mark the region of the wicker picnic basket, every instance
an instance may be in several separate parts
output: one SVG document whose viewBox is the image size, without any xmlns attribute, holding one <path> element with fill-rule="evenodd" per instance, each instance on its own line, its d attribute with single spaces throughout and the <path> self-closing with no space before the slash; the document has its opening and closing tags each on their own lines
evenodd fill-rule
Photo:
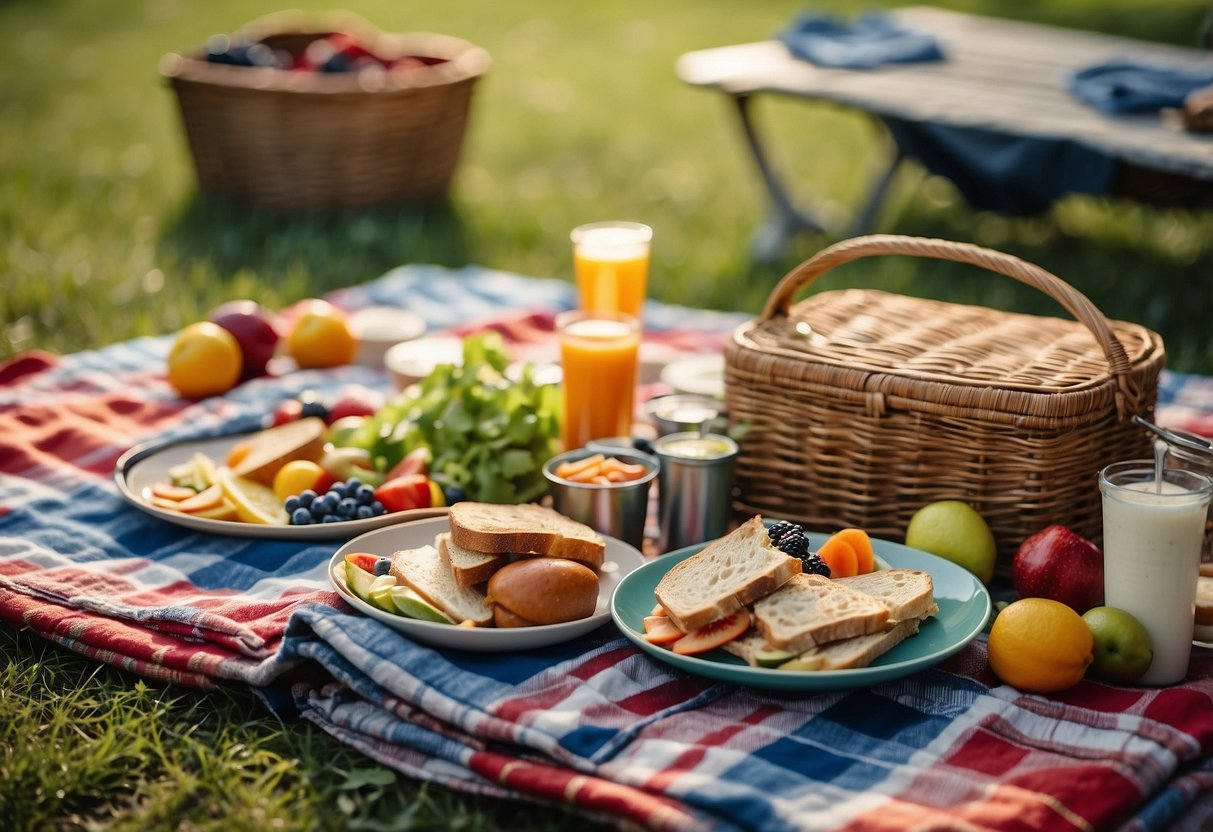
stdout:
<svg viewBox="0 0 1213 832">
<path fill-rule="evenodd" d="M 857 525 L 875 536 L 901 541 L 913 512 L 928 502 L 955 498 L 972 504 L 991 525 L 998 547 L 997 571 L 1004 575 L 1021 540 L 1048 525 L 1058 522 L 1099 543 L 1103 535 L 1097 471 L 1111 461 L 1150 456 L 1147 433 L 1130 422 L 1133 414 L 1152 415 L 1165 354 L 1160 336 L 1139 325 L 1107 320 L 1086 297 L 1049 272 L 1012 256 L 965 243 L 875 234 L 829 246 L 791 271 L 773 290 L 760 317 L 738 327 L 725 349 L 725 397 L 733 426 L 743 426 L 736 476 L 735 510 L 794 521 L 819 532 Z M 1032 286 L 1057 300 L 1077 321 L 1012 313 L 861 289 L 821 292 L 793 305 L 793 296 L 833 267 L 876 255 L 907 255 L 968 263 Z"/>
<path fill-rule="evenodd" d="M 437 198 L 449 190 L 461 153 L 474 84 L 487 71 L 490 61 L 487 52 L 461 39 L 432 33 L 384 34 L 357 15 L 306 15 L 283 13 L 253 21 L 231 37 L 233 42 L 261 43 L 298 57 L 312 41 L 335 32 L 351 34 L 385 54 L 428 56 L 443 62 L 375 73 L 327 73 L 209 63 L 201 53 L 166 55 L 159 70 L 175 91 L 201 190 L 227 193 L 249 203 L 283 213 L 302 213 Z"/>
</svg>

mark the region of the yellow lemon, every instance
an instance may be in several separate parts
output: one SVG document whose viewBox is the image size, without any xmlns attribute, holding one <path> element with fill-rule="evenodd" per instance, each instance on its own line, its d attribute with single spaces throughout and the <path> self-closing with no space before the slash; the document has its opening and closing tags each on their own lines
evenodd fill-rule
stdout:
<svg viewBox="0 0 1213 832">
<path fill-rule="evenodd" d="M 954 499 L 930 503 L 922 507 L 913 515 L 906 531 L 905 545 L 945 558 L 965 568 L 987 585 L 992 579 L 995 565 L 996 547 L 993 533 L 982 516 L 968 504 Z"/>
<path fill-rule="evenodd" d="M 266 525 L 288 525 L 289 519 L 282 503 L 270 488 L 254 481 L 237 475 L 230 468 L 220 467 L 217 473 L 217 481 L 224 494 L 233 505 L 239 519 L 245 522 Z"/>
<path fill-rule="evenodd" d="M 181 330 L 174 342 L 167 357 L 167 379 L 182 397 L 198 399 L 227 392 L 239 382 L 243 360 L 238 342 L 231 334 L 214 323 L 200 322 L 188 326 Z"/>
<path fill-rule="evenodd" d="M 287 462 L 275 475 L 273 481 L 273 492 L 279 500 L 284 501 L 290 496 L 300 494 L 305 490 L 314 488 L 326 471 L 318 464 L 309 460 L 300 459 Z"/>
<path fill-rule="evenodd" d="M 319 299 L 309 299 L 301 304 L 298 315 L 291 327 L 286 340 L 287 351 L 293 357 L 300 368 L 323 368 L 339 366 L 351 363 L 357 355 L 359 343 L 351 328 L 344 312 L 326 301 Z"/>
<path fill-rule="evenodd" d="M 997 615 L 989 635 L 988 656 L 991 668 L 1002 681 L 1025 692 L 1044 693 L 1061 691 L 1073 686 L 1082 679 L 1093 659 L 1094 638 L 1084 619 L 1065 604 L 1045 598 L 1024 598 L 1010 604 Z"/>
</svg>

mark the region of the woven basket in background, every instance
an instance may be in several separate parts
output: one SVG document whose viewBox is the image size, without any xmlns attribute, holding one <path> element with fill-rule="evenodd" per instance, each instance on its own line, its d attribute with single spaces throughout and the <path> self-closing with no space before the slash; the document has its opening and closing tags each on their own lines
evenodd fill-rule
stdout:
<svg viewBox="0 0 1213 832">
<path fill-rule="evenodd" d="M 446 59 L 441 64 L 375 73 L 328 73 L 223 65 L 206 62 L 202 52 L 166 55 L 160 70 L 176 94 L 201 190 L 227 193 L 251 204 L 280 212 L 311 212 L 435 198 L 447 193 L 460 158 L 474 85 L 491 63 L 487 52 L 461 39 L 430 33 L 386 34 L 354 15 L 305 16 L 287 12 L 256 20 L 232 36 L 233 41 L 263 43 L 298 56 L 312 41 L 338 31 L 349 34 L 387 54 L 412 54 Z"/>
<path fill-rule="evenodd" d="M 1102 512 L 1096 472 L 1109 462 L 1151 456 L 1147 433 L 1129 420 L 1135 414 L 1151 417 L 1165 355 L 1160 336 L 1136 324 L 1108 321 L 1085 296 L 1043 269 L 1006 254 L 943 240 L 877 235 L 846 240 L 821 251 L 788 274 L 773 291 L 761 316 L 737 329 L 726 347 L 726 399 L 732 424 L 746 426 L 736 467 L 737 511 L 797 522 L 812 530 L 829 531 L 855 525 L 878 537 L 902 541 L 911 516 L 922 504 L 954 498 L 972 504 L 991 525 L 999 550 L 998 571 L 1003 575 L 1021 540 L 1055 522 L 1099 543 L 1102 538 Z M 968 263 L 1020 281 L 1055 298 L 1077 321 L 1012 313 L 859 289 L 821 292 L 793 305 L 793 295 L 833 268 L 856 259 L 880 255 L 913 255 Z"/>
</svg>

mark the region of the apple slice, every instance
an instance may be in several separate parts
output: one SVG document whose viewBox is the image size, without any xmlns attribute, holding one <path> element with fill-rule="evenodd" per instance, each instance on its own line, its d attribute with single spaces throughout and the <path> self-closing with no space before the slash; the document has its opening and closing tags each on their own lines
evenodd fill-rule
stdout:
<svg viewBox="0 0 1213 832">
<path fill-rule="evenodd" d="M 213 485 L 185 500 L 180 501 L 176 507 L 178 511 L 192 514 L 202 511 L 210 510 L 222 506 L 224 499 L 223 491 L 219 485 Z"/>
<path fill-rule="evenodd" d="M 161 481 L 154 483 L 151 487 L 151 493 L 154 497 L 158 497 L 170 501 L 179 502 L 193 496 L 197 493 L 192 488 L 167 482 Z"/>
<path fill-rule="evenodd" d="M 672 644 L 686 636 L 686 633 L 677 628 L 666 615 L 647 616 L 644 620 L 645 640 L 653 644 L 663 646 Z"/>
<path fill-rule="evenodd" d="M 739 636 L 749 629 L 751 623 L 748 611 L 737 611 L 707 624 L 697 630 L 687 634 L 673 643 L 671 650 L 681 655 L 691 655 L 708 651 L 716 648 Z"/>
<path fill-rule="evenodd" d="M 235 506 L 225 498 L 219 505 L 213 508 L 192 512 L 192 516 L 201 518 L 218 520 L 233 521 L 237 519 L 237 514 Z"/>
</svg>

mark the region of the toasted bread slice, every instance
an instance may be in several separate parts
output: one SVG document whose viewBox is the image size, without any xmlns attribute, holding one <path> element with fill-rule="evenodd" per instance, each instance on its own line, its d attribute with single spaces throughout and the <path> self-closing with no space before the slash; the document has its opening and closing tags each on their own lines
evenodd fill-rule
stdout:
<svg viewBox="0 0 1213 832">
<path fill-rule="evenodd" d="M 877 598 L 886 604 L 889 610 L 889 626 L 908 619 L 918 619 L 938 613 L 938 608 L 933 599 L 933 582 L 930 575 L 923 571 L 900 568 L 894 568 L 836 580 L 837 583 Z"/>
<path fill-rule="evenodd" d="M 575 521 L 551 509 L 535 504 L 507 505 L 467 502 L 457 502 L 449 508 L 450 535 L 453 543 L 466 550 L 491 554 L 541 555 L 575 560 L 595 569 L 602 567 L 605 551 L 605 540 L 587 525 Z"/>
<path fill-rule="evenodd" d="M 889 609 L 883 601 L 819 575 L 801 574 L 795 576 L 779 589 L 756 602 L 754 608 L 756 626 L 772 646 L 795 653 L 802 653 L 811 647 L 884 630 L 889 618 Z"/>
<path fill-rule="evenodd" d="M 325 423 L 319 417 L 308 417 L 261 431 L 253 436 L 248 452 L 233 470 L 237 474 L 268 486 L 272 484 L 275 475 L 288 462 L 302 459 L 315 461 L 321 458 L 324 447 Z"/>
<path fill-rule="evenodd" d="M 915 617 L 898 622 L 891 628 L 878 632 L 837 641 L 821 646 L 817 646 L 797 655 L 788 655 L 788 662 L 796 658 L 803 669 L 826 670 L 864 668 L 910 636 L 918 632 L 921 621 Z M 777 653 L 767 642 L 760 632 L 752 630 L 743 636 L 723 645 L 723 649 L 741 658 L 752 666 L 770 666 L 769 658 Z M 769 657 L 767 662 L 762 661 L 763 656 Z"/>
<path fill-rule="evenodd" d="M 1208 626 L 1213 625 L 1213 576 L 1201 574 L 1198 578 L 1195 614 L 1195 623 L 1199 626 Z"/>
<path fill-rule="evenodd" d="M 492 604 L 488 602 L 484 594 L 468 587 L 462 587 L 456 583 L 450 564 L 432 544 L 413 549 L 396 551 L 392 556 L 390 572 L 400 582 L 410 587 L 429 603 L 457 622 L 471 621 L 478 626 L 486 625 L 493 620 Z"/>
<path fill-rule="evenodd" d="M 776 549 L 771 545 L 760 516 L 755 516 L 725 537 L 713 542 L 701 551 L 671 568 L 661 579 L 655 588 L 655 596 L 673 623 L 684 632 L 690 632 L 740 609 L 777 589 L 802 570 L 801 561 Z"/>
<path fill-rule="evenodd" d="M 486 582 L 494 573 L 508 562 L 507 557 L 503 555 L 471 551 L 458 546 L 451 541 L 449 533 L 439 534 L 436 541 L 441 554 L 450 564 L 455 582 L 463 588 Z"/>
</svg>

